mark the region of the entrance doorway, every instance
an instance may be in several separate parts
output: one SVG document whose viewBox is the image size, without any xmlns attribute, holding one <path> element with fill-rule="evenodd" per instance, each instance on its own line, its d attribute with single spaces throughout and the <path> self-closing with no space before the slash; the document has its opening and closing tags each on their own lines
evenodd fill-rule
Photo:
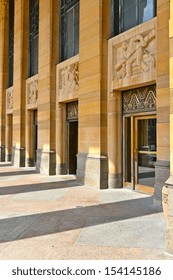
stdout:
<svg viewBox="0 0 173 280">
<path fill-rule="evenodd" d="M 143 191 L 147 193 L 154 193 L 155 172 L 155 168 L 154 164 L 157 158 L 156 132 L 156 115 L 149 115 L 147 116 L 132 116 L 124 117 L 124 152 L 123 150 L 124 156 L 124 186 L 129 186 L 136 190 Z"/>
<path fill-rule="evenodd" d="M 68 174 L 76 174 L 77 166 L 77 162 L 78 144 L 78 121 L 69 121 L 68 124 Z"/>
<path fill-rule="evenodd" d="M 38 139 L 37 134 L 38 130 L 37 117 L 37 110 L 34 110 L 33 113 L 33 151 L 34 165 L 36 164 L 37 158 L 37 137 Z"/>
<path fill-rule="evenodd" d="M 66 153 L 67 157 L 67 173 L 70 174 L 76 174 L 77 167 L 77 163 L 78 145 L 78 103 L 79 102 L 75 101 L 67 104 L 67 113 L 66 111 L 67 117 L 67 143 L 66 147 L 67 147 Z"/>
<path fill-rule="evenodd" d="M 11 161 L 12 154 L 12 150 L 13 134 L 13 116 L 12 114 L 8 114 L 7 117 L 6 132 L 6 140 L 7 138 L 6 142 L 7 140 L 6 145 L 6 159 L 7 161 Z"/>
</svg>

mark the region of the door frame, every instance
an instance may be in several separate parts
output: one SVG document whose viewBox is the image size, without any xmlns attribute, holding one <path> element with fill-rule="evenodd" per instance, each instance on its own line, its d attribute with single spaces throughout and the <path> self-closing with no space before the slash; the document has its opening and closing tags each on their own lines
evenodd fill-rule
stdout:
<svg viewBox="0 0 173 280">
<path fill-rule="evenodd" d="M 150 112 L 152 113 L 146 112 L 148 113 L 143 113 L 124 115 L 123 118 L 123 187 L 126 188 L 130 188 L 133 190 L 138 190 L 146 193 L 150 193 L 153 194 L 154 192 L 154 187 L 141 185 L 136 183 L 137 164 L 137 160 L 134 159 L 139 155 L 136 155 L 137 151 L 135 151 L 135 143 L 137 146 L 137 121 L 140 119 L 151 119 L 155 118 L 157 121 L 157 117 L 156 112 Z M 131 129 L 130 127 L 131 135 L 131 144 L 130 148 L 131 152 L 130 151 L 131 162 L 130 160 L 131 166 L 131 182 L 127 182 L 126 180 L 127 174 L 126 176 L 127 170 L 126 171 L 127 153 L 126 148 L 127 134 L 127 118 L 130 118 L 130 123 Z M 157 148 L 156 150 L 156 155 L 157 153 Z M 157 130 L 156 128 L 156 132 L 157 134 Z"/>
<path fill-rule="evenodd" d="M 66 147 L 66 151 L 67 165 L 67 174 L 72 174 L 70 170 L 70 154 L 69 149 L 70 133 L 70 124 L 72 123 L 76 123 L 77 127 L 77 132 L 78 130 L 78 119 L 74 119 L 72 120 L 68 120 L 66 124 L 66 132 L 67 130 L 66 137 L 66 143 L 67 143 Z M 78 146 L 78 132 L 77 134 L 77 148 Z M 76 167 L 77 169 L 77 166 Z"/>
<path fill-rule="evenodd" d="M 38 113 L 37 109 L 35 110 L 33 110 L 33 156 L 34 164 L 35 166 L 37 161 L 37 157 L 38 141 Z"/>
</svg>

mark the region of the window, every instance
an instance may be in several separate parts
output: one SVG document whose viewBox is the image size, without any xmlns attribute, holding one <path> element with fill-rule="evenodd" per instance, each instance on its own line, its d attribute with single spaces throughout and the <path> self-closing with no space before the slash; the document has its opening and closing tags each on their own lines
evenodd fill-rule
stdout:
<svg viewBox="0 0 173 280">
<path fill-rule="evenodd" d="M 8 58 L 8 87 L 11 87 L 13 84 L 13 66 L 14 48 L 14 0 L 10 0 L 9 3 L 9 41 Z"/>
<path fill-rule="evenodd" d="M 112 3 L 113 17 L 113 21 L 112 23 L 113 27 L 112 34 L 113 36 L 125 31 L 131 28 L 149 20 L 156 16 L 156 0 L 113 0 Z"/>
<path fill-rule="evenodd" d="M 60 61 L 62 61 L 71 57 L 77 54 L 78 54 L 79 50 L 79 0 L 61 0 L 60 15 Z"/>
<path fill-rule="evenodd" d="M 30 77 L 36 75 L 38 72 L 38 38 L 39 20 L 39 1 L 37 0 L 30 0 L 30 8 L 29 27 L 30 31 L 29 36 L 29 75 Z"/>
</svg>

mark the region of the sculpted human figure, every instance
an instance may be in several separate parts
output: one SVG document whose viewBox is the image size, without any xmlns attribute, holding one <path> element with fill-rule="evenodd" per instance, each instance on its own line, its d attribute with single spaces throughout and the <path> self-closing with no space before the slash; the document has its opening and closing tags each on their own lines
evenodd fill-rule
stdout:
<svg viewBox="0 0 173 280">
<path fill-rule="evenodd" d="M 7 100 L 7 107 L 8 109 L 12 109 L 13 107 L 13 90 L 10 90 L 7 95 L 8 99 Z"/>
<path fill-rule="evenodd" d="M 35 103 L 37 101 L 37 97 L 38 85 L 38 81 L 34 81 L 30 84 L 29 95 L 29 103 Z"/>
<path fill-rule="evenodd" d="M 119 73 L 118 75 L 120 79 L 121 78 L 127 77 L 131 77 L 132 73 L 132 64 L 135 62 L 137 66 L 139 66 L 142 71 L 146 71 L 146 73 L 149 69 L 149 66 L 144 62 L 143 58 L 144 54 L 147 54 L 150 58 L 150 59 L 154 64 L 154 59 L 147 49 L 146 48 L 150 42 L 155 36 L 155 33 L 153 29 L 148 35 L 143 38 L 142 35 L 136 35 L 135 37 L 131 38 L 129 42 L 125 42 L 122 44 L 123 58 L 121 62 L 115 65 L 115 70 L 120 72 Z"/>
<path fill-rule="evenodd" d="M 78 84 L 79 77 L 78 66 L 76 62 L 73 66 L 69 65 L 63 69 L 61 73 L 62 85 L 62 92 L 65 93 L 72 92 Z"/>
</svg>

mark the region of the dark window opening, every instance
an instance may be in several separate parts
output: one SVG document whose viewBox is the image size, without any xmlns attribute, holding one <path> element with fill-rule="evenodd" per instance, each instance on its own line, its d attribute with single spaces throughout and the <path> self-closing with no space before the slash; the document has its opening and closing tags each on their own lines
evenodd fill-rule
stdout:
<svg viewBox="0 0 173 280">
<path fill-rule="evenodd" d="M 37 110 L 34 110 L 33 113 L 33 146 L 34 156 L 33 154 L 34 158 L 34 162 L 36 165 L 37 157 L 37 150 L 38 146 L 37 148 L 38 144 L 37 146 L 38 138 L 38 129 L 37 114 Z"/>
<path fill-rule="evenodd" d="M 61 0 L 60 13 L 60 61 L 63 61 L 77 54 L 78 54 L 79 50 L 79 0 Z"/>
<path fill-rule="evenodd" d="M 30 8 L 29 27 L 29 68 L 29 77 L 36 75 L 38 72 L 38 39 L 39 21 L 39 1 L 37 0 L 30 0 Z"/>
<path fill-rule="evenodd" d="M 112 32 L 112 36 L 115 36 L 131 28 L 147 21 L 155 17 L 156 15 L 156 0 L 112 0 L 112 28 L 111 26 Z"/>
<path fill-rule="evenodd" d="M 9 3 L 9 41 L 8 58 L 8 87 L 11 87 L 13 84 L 13 69 L 14 51 L 14 0 L 10 0 Z"/>
</svg>

